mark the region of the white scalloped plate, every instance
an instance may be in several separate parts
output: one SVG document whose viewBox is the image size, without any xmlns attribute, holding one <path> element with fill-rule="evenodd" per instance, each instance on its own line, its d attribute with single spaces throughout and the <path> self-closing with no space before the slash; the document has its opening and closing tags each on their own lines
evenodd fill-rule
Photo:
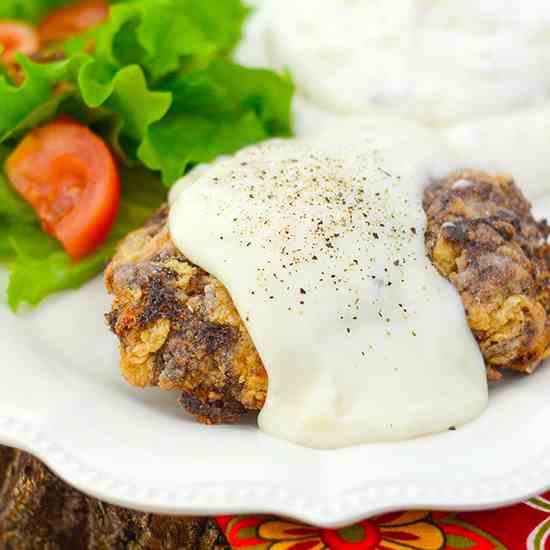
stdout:
<svg viewBox="0 0 550 550">
<path fill-rule="evenodd" d="M 194 423 L 176 404 L 177 394 L 150 390 L 133 390 L 122 381 L 117 368 L 116 342 L 103 325 L 102 315 L 110 305 L 98 279 L 79 291 L 59 295 L 37 310 L 15 317 L 0 305 L 2 384 L 0 388 L 0 443 L 20 447 L 37 455 L 65 480 L 88 494 L 122 506 L 159 513 L 208 515 L 241 512 L 263 512 L 291 516 L 319 526 L 333 527 L 392 509 L 410 507 L 449 509 L 467 509 L 500 506 L 550 488 L 550 368 L 543 368 L 531 377 L 513 379 L 492 388 L 489 411 L 476 421 L 456 431 L 400 443 L 364 446 L 334 451 L 309 450 L 274 439 L 259 432 L 252 423 L 230 427 L 205 427 Z"/>
</svg>

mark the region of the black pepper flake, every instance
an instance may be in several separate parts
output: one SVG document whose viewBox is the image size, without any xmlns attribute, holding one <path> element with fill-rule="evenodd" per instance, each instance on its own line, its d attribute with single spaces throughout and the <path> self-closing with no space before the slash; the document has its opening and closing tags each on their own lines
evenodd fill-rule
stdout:
<svg viewBox="0 0 550 550">
<path fill-rule="evenodd" d="M 456 431 L 456 427 L 454 426 L 450 426 L 449 429 L 449 431 Z"/>
<path fill-rule="evenodd" d="M 374 232 L 372 233 L 374 234 L 372 234 L 375 239 L 379 239 L 379 237 L 378 233 Z"/>
<path fill-rule="evenodd" d="M 300 293 L 304 295 L 306 294 L 306 290 L 302 288 L 300 288 Z"/>
</svg>

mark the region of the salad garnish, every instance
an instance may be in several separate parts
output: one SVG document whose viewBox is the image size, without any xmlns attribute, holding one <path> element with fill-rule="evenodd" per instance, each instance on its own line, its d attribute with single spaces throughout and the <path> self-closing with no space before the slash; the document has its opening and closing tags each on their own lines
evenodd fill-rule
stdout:
<svg viewBox="0 0 550 550">
<path fill-rule="evenodd" d="M 166 198 L 167 189 L 194 165 L 271 137 L 292 135 L 290 108 L 293 86 L 289 75 L 234 64 L 230 55 L 240 39 L 242 28 L 250 9 L 239 0 L 87 0 L 80 2 L 57 0 L 3 0 L 0 6 L 0 160 L 4 172 L 0 174 L 0 262 L 9 269 L 8 303 L 14 311 L 24 303 L 36 305 L 52 292 L 79 286 L 99 273 L 113 253 L 119 239 L 143 223 Z"/>
</svg>

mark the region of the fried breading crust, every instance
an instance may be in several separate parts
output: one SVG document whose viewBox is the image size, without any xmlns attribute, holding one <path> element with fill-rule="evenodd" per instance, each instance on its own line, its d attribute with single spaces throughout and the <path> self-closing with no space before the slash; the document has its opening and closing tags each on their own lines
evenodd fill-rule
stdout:
<svg viewBox="0 0 550 550">
<path fill-rule="evenodd" d="M 130 384 L 140 387 L 157 386 L 163 389 L 178 389 L 182 391 L 181 404 L 203 423 L 232 423 L 249 410 L 259 410 L 265 401 L 267 377 L 257 352 L 225 288 L 214 277 L 187 261 L 170 240 L 166 223 L 168 208 L 163 208 L 142 228 L 127 236 L 105 272 L 106 287 L 115 297 L 112 309 L 107 318 L 109 325 L 120 341 L 120 365 L 123 375 Z"/>
<path fill-rule="evenodd" d="M 468 322 L 485 359 L 489 379 L 499 379 L 503 368 L 532 373 L 549 354 L 550 332 L 549 262 L 548 229 L 546 221 L 536 222 L 531 214 L 531 206 L 509 176 L 491 176 L 480 172 L 466 171 L 451 176 L 428 187 L 424 196 L 424 206 L 428 219 L 426 238 L 427 253 L 435 266 L 457 289 L 463 302 Z"/>
<path fill-rule="evenodd" d="M 106 287 L 114 296 L 114 304 L 106 319 L 120 342 L 120 365 L 124 377 L 135 386 L 157 386 L 164 389 L 179 389 L 182 393 L 181 404 L 202 423 L 233 423 L 248 411 L 260 410 L 266 399 L 267 375 L 257 351 L 226 290 L 219 281 L 187 260 L 172 243 L 167 228 L 167 207 L 163 207 L 144 227 L 125 237 L 105 274 Z M 530 206 L 510 177 L 465 171 L 430 185 L 425 192 L 424 205 L 427 214 L 426 251 L 435 266 L 457 289 L 463 301 L 468 322 L 484 356 L 489 379 L 499 379 L 501 368 L 531 373 L 549 353 L 550 333 L 549 248 L 546 242 L 549 232 L 546 222 L 536 222 L 530 214 Z"/>
</svg>

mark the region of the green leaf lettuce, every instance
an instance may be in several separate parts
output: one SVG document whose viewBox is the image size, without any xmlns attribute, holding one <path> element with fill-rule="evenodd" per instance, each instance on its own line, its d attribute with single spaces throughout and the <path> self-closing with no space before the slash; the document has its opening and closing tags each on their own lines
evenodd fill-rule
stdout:
<svg viewBox="0 0 550 550">
<path fill-rule="evenodd" d="M 15 85 L 5 71 L 0 73 L 0 169 L 0 260 L 11 272 L 8 294 L 9 305 L 15 310 L 24 302 L 35 306 L 50 293 L 79 286 L 99 272 L 111 256 L 119 239 L 140 225 L 165 200 L 166 189 L 192 166 L 235 151 L 246 145 L 276 136 L 291 135 L 290 109 L 293 87 L 290 77 L 265 70 L 247 68 L 234 64 L 230 59 L 231 51 L 238 42 L 248 10 L 240 0 L 125 0 L 111 3 L 109 21 L 79 36 L 54 46 L 50 52 L 63 52 L 64 60 L 52 62 L 35 62 L 19 54 L 17 58 L 24 76 L 22 85 Z M 5 156 L 27 131 L 54 118 L 59 113 L 68 114 L 88 125 L 108 142 L 119 158 L 122 172 L 122 201 L 119 214 L 107 242 L 92 255 L 77 263 L 72 262 L 57 241 L 44 234 L 31 208 L 14 192 L 1 171 Z M 11 17 L 36 23 L 48 10 L 71 2 L 60 0 L 0 0 L 0 17 Z"/>
</svg>

